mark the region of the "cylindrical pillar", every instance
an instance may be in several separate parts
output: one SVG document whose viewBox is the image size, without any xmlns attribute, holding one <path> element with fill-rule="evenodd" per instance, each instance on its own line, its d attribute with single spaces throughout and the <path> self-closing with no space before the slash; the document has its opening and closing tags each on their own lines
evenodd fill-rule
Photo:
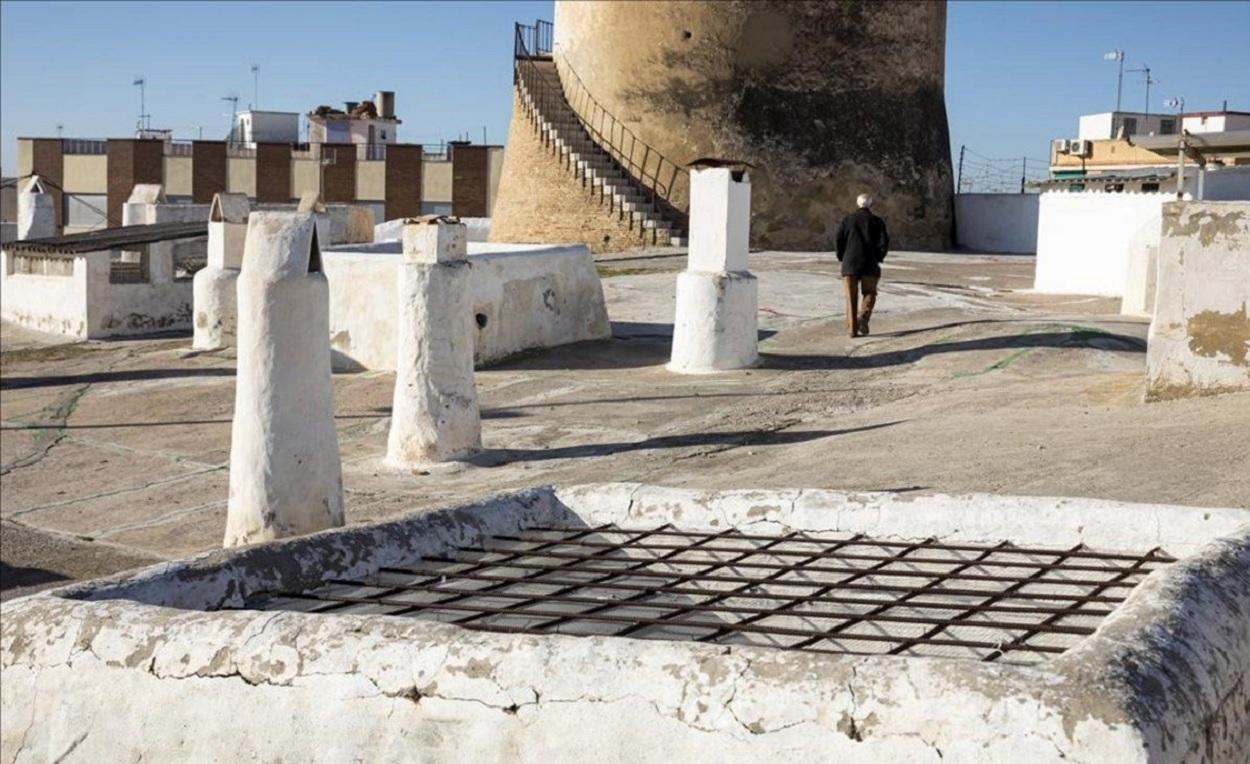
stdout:
<svg viewBox="0 0 1250 764">
<path fill-rule="evenodd" d="M 672 353 L 668 369 L 676 373 L 696 374 L 751 367 L 758 361 L 757 321 L 758 301 L 758 280 L 747 271 L 751 186 L 746 170 L 722 166 L 698 166 L 691 170 L 691 213 L 690 240 L 687 270 L 678 275 Z"/>
<path fill-rule="evenodd" d="M 409 222 L 404 226 L 403 243 L 404 258 L 399 283 L 400 310 L 396 375 L 387 458 L 387 464 L 400 469 L 466 458 L 481 449 L 480 415 L 476 395 L 473 360 L 476 328 L 468 289 L 467 227 L 454 218 L 439 218 Z"/>
<path fill-rule="evenodd" d="M 236 395 L 230 459 L 230 488 L 225 547 L 320 531 L 344 524 L 341 467 L 333 417 L 329 328 L 328 282 L 322 272 L 315 225 L 311 214 L 279 212 L 257 212 L 250 215 L 242 270 L 238 278 L 238 349 Z"/>
<path fill-rule="evenodd" d="M 244 252 L 250 203 L 246 195 L 235 193 L 218 193 L 213 198 L 209 216 L 206 266 L 195 274 L 193 281 L 193 350 L 216 350 L 235 344 L 237 321 L 237 283 Z"/>
</svg>

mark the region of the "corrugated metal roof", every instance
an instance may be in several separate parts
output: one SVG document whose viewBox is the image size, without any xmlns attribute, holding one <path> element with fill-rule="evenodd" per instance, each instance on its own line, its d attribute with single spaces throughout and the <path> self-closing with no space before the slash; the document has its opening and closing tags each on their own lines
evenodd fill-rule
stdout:
<svg viewBox="0 0 1250 764">
<path fill-rule="evenodd" d="M 72 255 L 96 251 L 119 249 L 164 241 L 203 237 L 208 235 L 208 221 L 138 225 L 110 228 L 54 237 L 16 241 L 5 244 L 5 249 L 14 253 L 35 253 Z"/>
</svg>

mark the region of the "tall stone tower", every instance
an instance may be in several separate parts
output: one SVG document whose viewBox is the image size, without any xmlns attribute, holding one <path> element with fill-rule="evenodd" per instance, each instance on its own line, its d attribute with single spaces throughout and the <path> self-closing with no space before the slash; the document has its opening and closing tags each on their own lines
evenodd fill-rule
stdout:
<svg viewBox="0 0 1250 764">
<path fill-rule="evenodd" d="M 940 2 L 873 3 L 860 1 L 720 0 L 617 2 L 556 1 L 552 59 L 565 93 L 586 91 L 601 109 L 654 151 L 679 165 L 704 157 L 730 158 L 753 164 L 752 245 L 800 250 L 829 249 L 839 218 L 854 209 L 855 195 L 867 191 L 877 199 L 874 211 L 886 218 L 897 247 L 937 248 L 950 244 L 952 179 L 944 91 L 945 4 Z M 579 186 L 561 184 L 549 168 L 534 167 L 538 153 L 524 150 L 531 130 L 517 131 L 522 117 L 516 108 L 494 215 L 499 238 L 533 241 L 567 240 L 578 229 L 583 240 L 601 249 L 605 232 L 578 200 L 568 198 Z M 668 201 L 683 210 L 689 185 L 676 184 Z M 553 221 L 562 214 L 578 221 L 569 231 Z"/>
</svg>

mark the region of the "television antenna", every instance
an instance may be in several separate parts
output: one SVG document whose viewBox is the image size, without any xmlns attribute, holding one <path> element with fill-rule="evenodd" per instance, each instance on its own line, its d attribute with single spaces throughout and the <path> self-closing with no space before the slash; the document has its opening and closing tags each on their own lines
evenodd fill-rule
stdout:
<svg viewBox="0 0 1250 764">
<path fill-rule="evenodd" d="M 140 96 L 140 110 L 138 118 L 137 128 L 141 130 L 150 128 L 150 115 L 146 113 L 145 102 L 145 85 L 146 81 L 144 75 L 136 75 L 131 83 L 139 88 Z"/>
<path fill-rule="evenodd" d="M 239 97 L 237 93 L 231 92 L 230 94 L 219 99 L 231 103 L 230 120 L 231 118 L 230 137 L 231 142 L 238 142 L 239 137 L 237 134 L 237 108 Z"/>
<path fill-rule="evenodd" d="M 1129 70 L 1132 73 L 1144 73 L 1145 83 L 1145 108 L 1144 112 L 1145 116 L 1149 117 L 1149 97 L 1151 85 L 1158 84 L 1158 81 L 1152 78 L 1151 73 L 1151 68 L 1144 63 L 1141 68 Z"/>
<path fill-rule="evenodd" d="M 1118 63 L 1117 93 L 1115 109 L 1118 113 L 1121 109 L 1121 104 L 1122 84 L 1124 69 L 1125 52 L 1121 49 L 1117 49 L 1106 53 L 1103 55 L 1104 60 L 1119 62 Z"/>
</svg>

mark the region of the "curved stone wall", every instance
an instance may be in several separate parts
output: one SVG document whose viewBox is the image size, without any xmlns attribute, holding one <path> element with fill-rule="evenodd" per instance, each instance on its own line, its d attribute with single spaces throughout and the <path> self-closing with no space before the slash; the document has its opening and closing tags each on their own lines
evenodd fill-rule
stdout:
<svg viewBox="0 0 1250 764">
<path fill-rule="evenodd" d="M 952 184 L 944 93 L 945 3 L 788 2 L 771 0 L 667 2 L 589 2 L 557 0 L 555 16 L 555 59 L 564 79 L 574 71 L 598 101 L 652 147 L 680 164 L 706 155 L 744 160 L 753 164 L 753 244 L 786 249 L 828 249 L 840 216 L 853 209 L 857 193 L 873 192 L 899 246 L 934 248 L 950 244 Z"/>
</svg>

